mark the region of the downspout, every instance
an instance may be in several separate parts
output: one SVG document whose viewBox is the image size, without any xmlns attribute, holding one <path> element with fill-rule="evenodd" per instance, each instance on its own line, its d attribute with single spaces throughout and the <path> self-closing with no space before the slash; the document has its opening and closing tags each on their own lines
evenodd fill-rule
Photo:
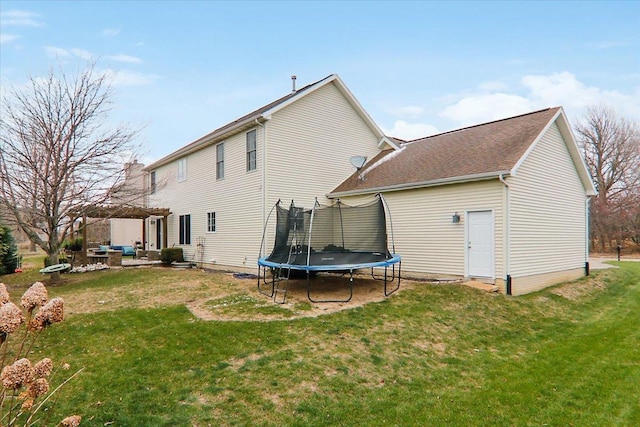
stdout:
<svg viewBox="0 0 640 427">
<path fill-rule="evenodd" d="M 267 163 L 266 154 L 266 126 L 262 123 L 256 118 L 255 122 L 257 125 L 262 127 L 262 159 L 261 182 L 261 189 L 262 193 L 261 200 L 261 216 L 262 224 L 265 224 L 266 220 L 266 161 Z M 264 232 L 263 237 L 264 239 Z"/>
<path fill-rule="evenodd" d="M 504 246 L 504 264 L 506 280 L 506 287 L 505 291 L 507 295 L 512 295 L 512 281 L 510 273 L 510 201 L 509 186 L 504 178 L 503 174 L 499 174 L 499 181 L 504 185 L 505 191 L 505 212 L 504 217 L 506 225 L 504 228 L 505 229 Z"/>
<path fill-rule="evenodd" d="M 589 257 L 590 233 L 590 226 L 589 228 L 590 218 L 589 214 L 590 210 L 590 198 L 588 195 L 585 200 L 585 234 L 586 232 L 585 239 L 585 276 L 589 276 L 590 272 Z"/>
</svg>

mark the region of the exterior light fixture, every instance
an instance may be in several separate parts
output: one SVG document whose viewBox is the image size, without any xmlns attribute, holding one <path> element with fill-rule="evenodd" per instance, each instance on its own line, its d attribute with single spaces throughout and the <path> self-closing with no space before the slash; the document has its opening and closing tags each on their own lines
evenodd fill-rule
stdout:
<svg viewBox="0 0 640 427">
<path fill-rule="evenodd" d="M 457 212 L 455 212 L 452 217 L 452 223 L 459 223 L 461 218 L 459 213 Z"/>
</svg>

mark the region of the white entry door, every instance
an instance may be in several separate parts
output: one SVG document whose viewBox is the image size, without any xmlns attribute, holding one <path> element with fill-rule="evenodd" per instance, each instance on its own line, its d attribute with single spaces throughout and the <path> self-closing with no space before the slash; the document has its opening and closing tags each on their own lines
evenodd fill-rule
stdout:
<svg viewBox="0 0 640 427">
<path fill-rule="evenodd" d="M 493 215 L 493 211 L 473 211 L 467 213 L 467 261 L 468 269 L 467 274 L 471 277 L 483 277 L 494 278 L 494 236 Z"/>
</svg>

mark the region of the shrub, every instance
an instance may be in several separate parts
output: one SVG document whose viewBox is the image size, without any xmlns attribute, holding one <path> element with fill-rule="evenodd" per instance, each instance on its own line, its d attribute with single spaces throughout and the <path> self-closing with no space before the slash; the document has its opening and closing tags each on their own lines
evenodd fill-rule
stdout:
<svg viewBox="0 0 640 427">
<path fill-rule="evenodd" d="M 81 237 L 77 237 L 79 238 L 65 240 L 62 246 L 64 250 L 77 251 L 75 252 L 80 251 L 83 249 L 83 240 Z"/>
<path fill-rule="evenodd" d="M 14 273 L 18 265 L 17 248 L 13 237 L 9 228 L 1 224 L 0 225 L 0 275 Z"/>
<path fill-rule="evenodd" d="M 183 252 L 183 248 L 165 248 L 161 250 L 160 259 L 163 264 L 169 265 L 173 262 L 184 262 Z"/>
</svg>

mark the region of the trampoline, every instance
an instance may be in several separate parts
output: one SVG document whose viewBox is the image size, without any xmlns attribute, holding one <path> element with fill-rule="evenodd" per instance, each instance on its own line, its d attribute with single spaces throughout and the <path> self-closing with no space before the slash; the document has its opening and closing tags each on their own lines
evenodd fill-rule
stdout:
<svg viewBox="0 0 640 427">
<path fill-rule="evenodd" d="M 339 200 L 332 206 L 323 206 L 316 202 L 310 211 L 298 206 L 292 201 L 288 209 L 281 206 L 280 199 L 273 207 L 265 224 L 258 263 L 258 289 L 260 293 L 273 298 L 276 302 L 285 303 L 289 279 L 293 277 L 306 276 L 308 299 L 313 302 L 349 302 L 353 295 L 354 272 L 358 270 L 369 269 L 373 278 L 384 282 L 384 294 L 388 297 L 400 287 L 401 256 L 396 254 L 390 217 L 389 222 L 391 233 L 392 252 L 388 250 L 387 219 L 388 208 L 381 194 L 378 194 L 373 202 L 357 206 L 348 206 Z M 318 299 L 313 296 L 313 283 L 312 276 L 320 272 L 349 274 L 348 288 L 343 299 Z M 274 246 L 270 255 L 262 256 L 267 225 L 274 210 L 277 214 Z M 397 284 L 391 285 L 397 278 Z"/>
</svg>

